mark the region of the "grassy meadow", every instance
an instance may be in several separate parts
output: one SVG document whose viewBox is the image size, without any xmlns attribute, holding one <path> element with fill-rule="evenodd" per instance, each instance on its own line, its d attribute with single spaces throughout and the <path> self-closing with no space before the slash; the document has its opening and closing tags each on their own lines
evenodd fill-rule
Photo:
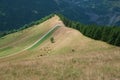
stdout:
<svg viewBox="0 0 120 80">
<path fill-rule="evenodd" d="M 86 37 L 79 32 L 79 31 L 69 28 L 65 27 L 64 25 L 57 16 L 54 16 L 54 17 L 48 20 L 43 23 L 29 28 L 19 32 L 8 35 L 0 39 L 0 58 L 1 56 L 0 60 L 0 80 L 120 80 L 120 47 L 113 46 L 101 41 L 91 39 L 91 38 Z M 45 39 L 41 44 L 34 48 L 30 50 L 26 50 L 18 54 L 15 54 L 18 52 L 29 46 L 39 39 L 42 35 L 46 33 L 53 27 L 58 24 L 62 24 L 60 28 L 59 28 Z M 55 42 L 53 44 L 50 40 L 52 36 L 53 37 Z"/>
</svg>

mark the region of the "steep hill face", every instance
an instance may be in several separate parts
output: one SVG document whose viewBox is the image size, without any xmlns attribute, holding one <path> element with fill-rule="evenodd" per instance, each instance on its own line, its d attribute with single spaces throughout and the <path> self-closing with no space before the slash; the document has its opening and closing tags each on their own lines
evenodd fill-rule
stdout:
<svg viewBox="0 0 120 80">
<path fill-rule="evenodd" d="M 19 32 L 8 35 L 0 39 L 0 79 L 5 80 L 12 80 L 10 79 L 19 80 L 51 80 L 62 80 L 81 80 L 81 79 L 85 80 L 89 79 L 90 80 L 97 80 L 97 79 L 101 80 L 106 79 L 104 80 L 116 79 L 120 79 L 119 75 L 120 73 L 120 62 L 119 64 L 120 58 L 120 47 L 116 47 L 108 44 L 104 42 L 91 39 L 82 35 L 79 31 L 69 28 L 65 27 L 65 25 L 60 20 L 58 16 L 54 16 L 54 17 L 48 20 L 41 24 L 37 25 L 34 26 Z M 44 36 L 54 28 L 56 26 L 60 26 L 50 34 L 45 37 L 42 42 L 38 40 Z M 36 46 L 29 48 L 28 47 L 34 44 L 36 42 Z M 54 42 L 51 41 L 51 38 L 53 38 Z"/>
<path fill-rule="evenodd" d="M 52 18 L 51 19 L 46 21 L 39 25 L 36 25 L 27 29 L 20 31 L 19 32 L 8 35 L 2 38 L 0 38 L 0 57 L 10 55 L 8 54 L 13 54 L 18 52 L 32 45 L 33 44 L 43 36 L 53 27 L 57 26 L 56 24 L 60 25 L 58 24 L 62 21 L 59 21 L 59 18 L 55 16 L 56 17 Z"/>
<path fill-rule="evenodd" d="M 36 0 L 32 1 L 26 0 L 11 0 L 13 1 L 7 0 L 1 0 L 0 3 L 0 31 L 5 30 L 15 29 L 20 27 L 35 20 L 39 19 L 51 13 L 57 12 L 60 13 L 64 14 L 64 15 L 73 20 L 76 20 L 86 24 L 93 24 L 93 23 L 101 25 L 120 25 L 120 1 L 118 0 L 96 0 L 98 1 L 92 0 L 47 0 L 47 2 L 45 1 Z"/>
</svg>

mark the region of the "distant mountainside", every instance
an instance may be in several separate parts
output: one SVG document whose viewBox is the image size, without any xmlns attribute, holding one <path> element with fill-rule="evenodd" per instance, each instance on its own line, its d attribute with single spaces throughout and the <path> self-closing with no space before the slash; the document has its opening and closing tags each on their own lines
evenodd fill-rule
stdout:
<svg viewBox="0 0 120 80">
<path fill-rule="evenodd" d="M 79 21 L 85 24 L 91 24 L 108 25 L 113 25 L 120 26 L 120 0 L 46 0 L 36 0 L 32 1 L 26 0 L 0 0 L 0 31 L 13 29 L 20 28 L 20 27 L 33 21 L 41 18 L 51 13 L 52 13 L 56 12 L 61 13 L 67 17 L 73 20 Z"/>
</svg>

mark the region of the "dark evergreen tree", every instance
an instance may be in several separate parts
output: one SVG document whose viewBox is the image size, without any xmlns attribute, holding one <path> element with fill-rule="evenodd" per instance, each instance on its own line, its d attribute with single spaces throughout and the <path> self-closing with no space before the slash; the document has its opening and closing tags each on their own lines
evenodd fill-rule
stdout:
<svg viewBox="0 0 120 80">
<path fill-rule="evenodd" d="M 120 33 L 119 33 L 115 41 L 114 45 L 120 46 Z"/>
</svg>

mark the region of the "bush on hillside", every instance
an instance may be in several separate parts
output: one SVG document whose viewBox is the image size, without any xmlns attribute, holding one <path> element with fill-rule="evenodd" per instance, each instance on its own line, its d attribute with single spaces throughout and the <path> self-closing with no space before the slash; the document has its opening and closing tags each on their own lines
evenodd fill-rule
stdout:
<svg viewBox="0 0 120 80">
<path fill-rule="evenodd" d="M 50 39 L 51 43 L 55 43 L 54 37 L 51 37 Z"/>
</svg>

